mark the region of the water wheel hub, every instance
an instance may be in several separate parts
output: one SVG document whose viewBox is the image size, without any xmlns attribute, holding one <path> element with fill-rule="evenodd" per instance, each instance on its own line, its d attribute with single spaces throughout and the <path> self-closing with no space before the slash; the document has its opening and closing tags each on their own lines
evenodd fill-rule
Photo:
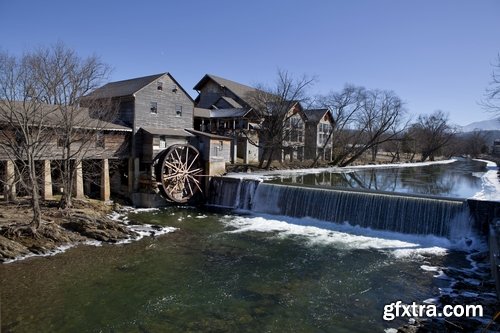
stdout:
<svg viewBox="0 0 500 333">
<path fill-rule="evenodd" d="M 200 178 L 202 174 L 203 170 L 200 159 L 200 153 L 196 148 L 188 144 L 180 144 L 171 146 L 158 154 L 153 164 L 157 183 L 161 194 L 170 201 L 178 203 L 185 203 L 194 197 L 197 193 L 202 191 Z"/>
</svg>

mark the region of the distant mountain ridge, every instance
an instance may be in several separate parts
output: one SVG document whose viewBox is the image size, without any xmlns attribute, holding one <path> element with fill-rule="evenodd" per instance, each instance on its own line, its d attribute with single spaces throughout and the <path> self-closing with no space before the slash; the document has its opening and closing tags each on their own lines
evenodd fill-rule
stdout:
<svg viewBox="0 0 500 333">
<path fill-rule="evenodd" d="M 500 130 L 500 117 L 498 118 L 474 122 L 470 124 L 461 127 L 462 132 L 471 132 L 475 130 L 482 130 L 487 131 L 496 130 Z"/>
</svg>

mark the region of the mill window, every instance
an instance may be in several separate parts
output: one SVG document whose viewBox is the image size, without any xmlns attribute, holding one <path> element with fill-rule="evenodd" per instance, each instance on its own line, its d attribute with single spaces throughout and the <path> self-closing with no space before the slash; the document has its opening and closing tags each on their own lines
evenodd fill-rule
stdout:
<svg viewBox="0 0 500 333">
<path fill-rule="evenodd" d="M 157 106 L 157 102 L 152 102 L 151 101 L 150 106 L 151 113 L 156 114 L 158 113 Z"/>
</svg>

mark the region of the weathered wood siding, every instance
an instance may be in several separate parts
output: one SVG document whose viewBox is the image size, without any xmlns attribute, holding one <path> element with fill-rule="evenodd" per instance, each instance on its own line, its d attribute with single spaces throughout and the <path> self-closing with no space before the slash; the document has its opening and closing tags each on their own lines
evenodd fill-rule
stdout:
<svg viewBox="0 0 500 333">
<path fill-rule="evenodd" d="M 123 98 L 119 98 L 119 108 L 117 117 L 117 121 L 127 126 L 131 127 L 133 126 L 134 118 L 134 99 L 131 97 L 121 97 Z"/>
<path fill-rule="evenodd" d="M 148 133 L 144 133 L 142 136 L 142 156 L 141 161 L 146 163 L 150 163 L 160 152 L 175 144 L 186 144 L 187 142 L 186 137 L 179 137 L 167 136 L 165 140 L 165 147 L 160 147 L 160 136 L 156 135 L 152 135 Z"/>
<path fill-rule="evenodd" d="M 201 135 L 190 139 L 190 143 L 198 148 L 202 158 L 205 162 L 222 161 L 228 164 L 231 160 L 231 139 L 225 139 L 223 140 L 211 138 L 207 136 L 201 136 Z"/>
<path fill-rule="evenodd" d="M 193 114 L 194 104 L 192 100 L 171 78 L 167 73 L 160 78 L 141 89 L 135 95 L 135 111 L 134 132 L 138 131 L 140 127 L 171 129 L 179 129 L 192 128 L 193 124 Z M 157 113 L 151 113 L 151 102 L 157 103 Z M 182 106 L 182 115 L 178 116 L 176 113 L 176 106 Z M 158 90 L 158 81 L 163 82 L 162 86 L 162 90 Z"/>
</svg>

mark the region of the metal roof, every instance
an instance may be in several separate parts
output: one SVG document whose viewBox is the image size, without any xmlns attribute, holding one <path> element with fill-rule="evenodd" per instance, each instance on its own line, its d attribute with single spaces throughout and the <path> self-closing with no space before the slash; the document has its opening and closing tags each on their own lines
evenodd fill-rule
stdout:
<svg viewBox="0 0 500 333">
<path fill-rule="evenodd" d="M 101 87 L 95 90 L 90 94 L 88 96 L 99 98 L 106 98 L 127 96 L 132 95 L 147 85 L 153 82 L 168 73 L 162 73 L 158 74 L 136 78 L 120 81 L 112 82 L 108 83 Z"/>
<path fill-rule="evenodd" d="M 232 139 L 232 138 L 215 134 L 204 132 L 199 131 L 191 129 L 187 129 L 185 130 L 195 135 L 196 136 L 203 136 L 208 137 L 212 139 L 222 140 L 231 141 Z"/>
<path fill-rule="evenodd" d="M 221 99 L 227 102 L 231 107 L 236 108 L 241 108 L 243 107 L 232 98 L 224 96 L 223 96 L 219 99 Z"/>
<path fill-rule="evenodd" d="M 159 128 L 141 127 L 142 130 L 150 134 L 155 135 L 161 135 L 179 137 L 192 137 L 194 136 L 186 131 L 187 130 L 181 129 L 173 129 Z"/>
<path fill-rule="evenodd" d="M 194 111 L 194 117 L 207 118 L 215 119 L 226 118 L 241 118 L 246 116 L 250 111 L 249 109 L 243 108 L 215 109 L 195 108 Z"/>
</svg>

